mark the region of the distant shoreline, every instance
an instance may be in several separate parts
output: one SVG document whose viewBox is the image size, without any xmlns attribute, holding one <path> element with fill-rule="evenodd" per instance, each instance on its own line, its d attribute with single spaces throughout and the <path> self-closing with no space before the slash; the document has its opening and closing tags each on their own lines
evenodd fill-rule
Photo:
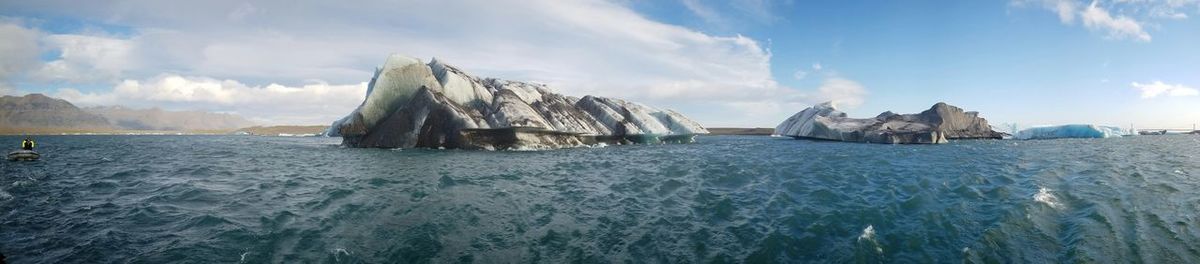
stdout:
<svg viewBox="0 0 1200 264">
<path fill-rule="evenodd" d="M 707 128 L 709 135 L 749 135 L 768 136 L 774 134 L 774 128 L 763 128 L 759 127 L 755 128 L 747 128 L 725 127 L 718 127 L 714 128 Z"/>
<path fill-rule="evenodd" d="M 268 136 L 314 136 L 322 134 L 327 127 L 322 125 L 304 126 L 289 126 L 258 126 L 236 129 L 212 130 L 129 130 L 95 129 L 48 128 L 32 128 L 28 127 L 0 128 L 0 136 L 46 136 L 69 135 L 245 135 Z"/>
</svg>

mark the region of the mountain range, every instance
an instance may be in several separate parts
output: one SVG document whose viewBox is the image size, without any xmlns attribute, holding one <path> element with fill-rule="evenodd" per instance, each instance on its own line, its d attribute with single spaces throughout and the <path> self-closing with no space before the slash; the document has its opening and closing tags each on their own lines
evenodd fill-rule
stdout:
<svg viewBox="0 0 1200 264">
<path fill-rule="evenodd" d="M 122 106 L 108 106 L 80 108 L 65 100 L 35 93 L 22 96 L 0 96 L 0 133 L 9 134 L 38 133 L 142 131 L 226 131 L 255 125 L 255 123 L 235 114 L 215 113 L 196 111 L 169 111 L 156 108 L 146 109 L 135 109 Z"/>
<path fill-rule="evenodd" d="M 136 109 L 120 106 L 104 106 L 100 107 L 91 107 L 83 108 L 84 111 L 104 117 L 110 125 L 121 129 L 134 130 L 181 131 L 214 130 L 226 130 L 252 126 L 256 124 L 238 115 L 223 113 L 213 113 L 198 111 L 168 111 L 157 108 L 143 109 Z"/>
</svg>

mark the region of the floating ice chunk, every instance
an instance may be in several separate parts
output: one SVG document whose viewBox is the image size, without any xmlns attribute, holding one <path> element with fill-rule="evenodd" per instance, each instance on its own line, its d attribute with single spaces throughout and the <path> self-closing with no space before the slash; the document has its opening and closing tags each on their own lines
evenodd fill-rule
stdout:
<svg viewBox="0 0 1200 264">
<path fill-rule="evenodd" d="M 493 127 L 499 128 L 512 127 L 529 127 L 545 129 L 551 128 L 548 123 L 539 113 L 523 100 L 520 97 L 513 89 L 503 89 L 495 94 L 492 108 L 493 110 L 487 121 Z"/>
<path fill-rule="evenodd" d="M 1051 189 L 1040 187 L 1038 192 L 1033 197 L 1035 201 L 1045 204 L 1053 208 L 1058 209 L 1063 205 L 1059 202 L 1058 198 L 1051 193 L 1052 191 Z"/>
<path fill-rule="evenodd" d="M 13 199 L 13 196 L 10 194 L 4 191 L 4 189 L 0 188 L 0 202 L 5 201 L 12 199 Z"/>
<path fill-rule="evenodd" d="M 859 236 L 857 241 L 860 243 L 873 248 L 877 254 L 882 254 L 883 252 L 882 246 L 880 244 L 876 239 L 876 234 L 875 230 L 872 225 L 868 225 Z"/>
<path fill-rule="evenodd" d="M 1046 126 L 1033 127 L 1018 132 L 1015 138 L 1024 140 L 1033 139 L 1081 138 L 1100 138 L 1119 137 L 1127 134 L 1121 128 L 1110 126 L 1103 126 L 1088 124 L 1069 124 L 1068 125 Z"/>
<path fill-rule="evenodd" d="M 587 142 L 605 141 L 617 144 L 625 141 L 650 143 L 667 142 L 690 142 L 693 135 L 708 133 L 699 124 L 674 111 L 660 109 L 618 99 L 588 96 L 581 98 L 562 95 L 543 84 L 474 77 L 436 58 L 423 65 L 420 60 L 400 55 L 391 55 L 385 65 L 378 69 L 368 86 L 366 98 L 360 106 L 348 115 L 334 122 L 324 134 L 328 136 L 341 136 L 346 146 L 387 148 L 406 147 L 497 149 L 511 147 L 517 149 L 544 149 L 582 146 Z"/>
<path fill-rule="evenodd" d="M 858 238 L 859 241 L 866 240 L 874 240 L 875 238 L 875 230 L 872 225 L 868 225 L 863 231 Z"/>
<path fill-rule="evenodd" d="M 418 59 L 397 54 L 393 54 L 388 58 L 383 67 L 378 70 L 368 86 L 368 90 L 365 100 L 351 115 L 335 123 L 340 131 L 336 134 L 344 135 L 350 132 L 365 133 L 366 129 L 372 128 L 378 123 L 404 105 L 412 98 L 421 87 L 426 87 L 435 91 L 442 91 L 440 85 L 435 78 L 430 68 Z M 354 126 L 362 128 L 352 131 L 341 129 L 346 126 Z"/>
<path fill-rule="evenodd" d="M 443 95 L 452 101 L 464 107 L 488 106 L 492 104 L 493 97 L 491 92 L 477 79 L 452 66 L 446 64 L 442 61 L 434 57 L 428 65 L 441 86 Z"/>
<path fill-rule="evenodd" d="M 937 103 L 929 109 L 916 114 L 898 114 L 888 111 L 871 118 L 849 118 L 846 113 L 837 110 L 833 102 L 826 102 L 805 109 L 788 118 L 776 127 L 775 134 L 789 137 L 856 142 L 917 144 L 932 144 L 945 143 L 950 139 L 1001 139 L 1003 134 L 992 130 L 985 119 L 980 117 L 978 112 L 968 111 L 943 103 Z"/>
</svg>

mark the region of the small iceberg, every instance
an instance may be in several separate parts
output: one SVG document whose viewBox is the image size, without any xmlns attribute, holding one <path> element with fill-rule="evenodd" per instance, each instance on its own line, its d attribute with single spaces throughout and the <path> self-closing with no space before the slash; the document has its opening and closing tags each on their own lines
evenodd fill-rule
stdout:
<svg viewBox="0 0 1200 264">
<path fill-rule="evenodd" d="M 1034 127 L 1019 131 L 1014 138 L 1024 140 L 1035 139 L 1081 138 L 1100 138 L 1119 137 L 1127 135 L 1121 128 L 1113 126 L 1104 126 L 1089 124 L 1067 124 L 1069 125 L 1044 126 Z"/>
</svg>

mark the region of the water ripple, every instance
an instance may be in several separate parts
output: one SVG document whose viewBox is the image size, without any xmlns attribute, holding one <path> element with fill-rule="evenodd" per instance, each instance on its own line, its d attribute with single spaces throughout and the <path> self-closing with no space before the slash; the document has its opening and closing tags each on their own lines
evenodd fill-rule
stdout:
<svg viewBox="0 0 1200 264">
<path fill-rule="evenodd" d="M 1188 136 L 1138 137 L 1100 140 L 1000 141 L 962 141 L 936 146 L 848 144 L 763 137 L 721 136 L 701 137 L 696 144 L 646 146 L 642 145 L 526 152 L 351 149 L 336 147 L 337 139 L 216 136 L 52 136 L 41 138 L 45 161 L 0 164 L 0 252 L 16 263 L 175 262 L 324 262 L 328 263 L 425 262 L 802 262 L 1083 262 L 1200 263 L 1200 215 L 1200 141 Z"/>
</svg>

